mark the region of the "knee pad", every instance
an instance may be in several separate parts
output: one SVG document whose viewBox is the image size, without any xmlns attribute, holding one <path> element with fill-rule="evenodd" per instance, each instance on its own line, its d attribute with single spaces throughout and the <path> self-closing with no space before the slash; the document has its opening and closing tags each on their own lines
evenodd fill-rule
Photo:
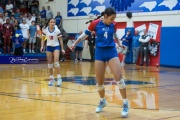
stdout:
<svg viewBox="0 0 180 120">
<path fill-rule="evenodd" d="M 54 66 L 57 67 L 61 66 L 60 65 L 59 62 L 54 62 Z"/>
<path fill-rule="evenodd" d="M 104 90 L 104 85 L 98 85 L 97 83 L 97 90 L 100 91 Z"/>
<path fill-rule="evenodd" d="M 48 68 L 53 68 L 53 64 L 48 64 Z"/>
<path fill-rule="evenodd" d="M 125 83 L 123 79 L 119 80 L 121 81 L 116 82 L 119 88 L 119 89 L 123 89 L 127 87 L 126 86 Z"/>
</svg>

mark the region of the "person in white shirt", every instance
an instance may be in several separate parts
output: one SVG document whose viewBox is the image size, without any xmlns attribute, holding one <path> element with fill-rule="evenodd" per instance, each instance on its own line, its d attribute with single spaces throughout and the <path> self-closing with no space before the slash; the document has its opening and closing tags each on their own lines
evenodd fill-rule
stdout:
<svg viewBox="0 0 180 120">
<path fill-rule="evenodd" d="M 6 9 L 5 7 L 6 11 L 7 11 L 11 13 L 12 12 L 14 7 L 13 8 L 13 3 L 12 5 L 10 0 L 9 0 L 7 6 L 6 4 Z"/>
<path fill-rule="evenodd" d="M 64 55 L 65 53 L 65 52 L 63 48 L 63 42 L 61 33 L 59 29 L 55 27 L 55 19 L 53 18 L 49 18 L 51 19 L 47 20 L 46 26 L 43 28 L 42 33 L 43 35 L 47 37 L 47 43 L 46 52 L 48 64 L 48 66 L 50 73 L 50 80 L 48 84 L 49 86 L 53 86 L 55 81 L 54 79 L 53 72 L 53 64 L 52 64 L 54 60 L 54 65 L 57 72 L 57 85 L 58 87 L 61 86 L 62 82 L 60 71 L 60 65 L 59 63 L 60 49 Z M 44 40 L 42 40 L 41 45 L 41 47 L 40 51 L 43 52 Z"/>
<path fill-rule="evenodd" d="M 26 22 L 26 19 L 23 19 L 23 23 L 22 23 L 19 25 L 23 35 L 24 40 L 25 38 L 23 45 L 24 49 L 23 50 L 24 53 L 28 53 L 25 51 L 26 47 L 26 42 L 28 41 L 29 37 L 29 26 Z"/>
<path fill-rule="evenodd" d="M 144 32 L 142 36 L 140 36 L 139 41 L 140 43 L 141 41 L 140 49 L 140 53 L 141 59 L 140 66 L 143 66 L 145 60 L 146 62 L 146 66 L 148 66 L 149 60 L 149 56 L 148 55 L 149 49 L 148 49 L 150 38 L 148 34 L 147 35 L 147 31 L 145 28 L 144 31 L 142 32 Z"/>
<path fill-rule="evenodd" d="M 26 22 L 30 27 L 31 25 L 32 20 L 33 22 L 31 15 L 29 14 L 27 19 Z"/>
</svg>

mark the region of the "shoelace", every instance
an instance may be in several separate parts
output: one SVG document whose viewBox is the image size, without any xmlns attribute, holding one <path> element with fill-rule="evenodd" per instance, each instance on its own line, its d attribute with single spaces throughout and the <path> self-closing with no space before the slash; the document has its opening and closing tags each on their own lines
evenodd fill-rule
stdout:
<svg viewBox="0 0 180 120">
<path fill-rule="evenodd" d="M 103 101 L 105 100 L 101 101 L 100 102 L 98 106 L 99 107 L 103 107 L 102 104 L 103 106 Z"/>
<path fill-rule="evenodd" d="M 125 104 L 123 106 L 123 111 L 128 112 L 128 106 L 129 105 Z"/>
</svg>

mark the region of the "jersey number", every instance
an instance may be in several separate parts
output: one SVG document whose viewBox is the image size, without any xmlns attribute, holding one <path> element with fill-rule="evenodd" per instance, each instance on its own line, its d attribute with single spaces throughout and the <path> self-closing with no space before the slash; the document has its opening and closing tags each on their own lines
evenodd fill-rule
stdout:
<svg viewBox="0 0 180 120">
<path fill-rule="evenodd" d="M 104 34 L 104 36 L 107 40 L 108 35 L 106 31 Z"/>
<path fill-rule="evenodd" d="M 52 40 L 53 40 L 53 36 L 49 36 L 49 39 Z"/>
</svg>

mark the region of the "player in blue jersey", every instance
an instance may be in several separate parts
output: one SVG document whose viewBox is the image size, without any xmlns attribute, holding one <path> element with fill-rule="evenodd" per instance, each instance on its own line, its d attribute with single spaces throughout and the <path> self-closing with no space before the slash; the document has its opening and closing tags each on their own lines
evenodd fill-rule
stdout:
<svg viewBox="0 0 180 120">
<path fill-rule="evenodd" d="M 100 102 L 96 110 L 97 113 L 102 112 L 103 108 L 107 105 L 107 100 L 106 102 L 105 95 L 104 80 L 105 74 L 106 62 L 107 62 L 113 74 L 116 81 L 121 94 L 123 99 L 123 109 L 121 113 L 122 117 L 127 117 L 128 115 L 129 107 L 127 98 L 126 93 L 126 86 L 124 81 L 122 77 L 121 68 L 121 67 L 116 49 L 113 37 L 115 38 L 119 47 L 121 47 L 119 43 L 119 41 L 116 34 L 116 22 L 114 22 L 114 20 L 116 17 L 116 12 L 113 8 L 109 7 L 110 8 L 106 8 L 104 12 L 100 14 L 102 15 L 95 20 L 89 22 L 91 22 L 91 23 L 88 28 L 84 33 L 80 35 L 78 39 L 72 44 L 71 49 L 72 50 L 74 50 L 76 46 L 80 41 L 84 40 L 87 36 L 91 34 L 92 31 L 95 31 L 97 36 L 95 44 L 96 45 L 95 56 L 95 71 L 97 83 L 97 89 L 99 93 L 101 100 L 100 98 Z M 102 16 L 104 16 L 104 18 L 102 19 L 98 19 Z"/>
</svg>

